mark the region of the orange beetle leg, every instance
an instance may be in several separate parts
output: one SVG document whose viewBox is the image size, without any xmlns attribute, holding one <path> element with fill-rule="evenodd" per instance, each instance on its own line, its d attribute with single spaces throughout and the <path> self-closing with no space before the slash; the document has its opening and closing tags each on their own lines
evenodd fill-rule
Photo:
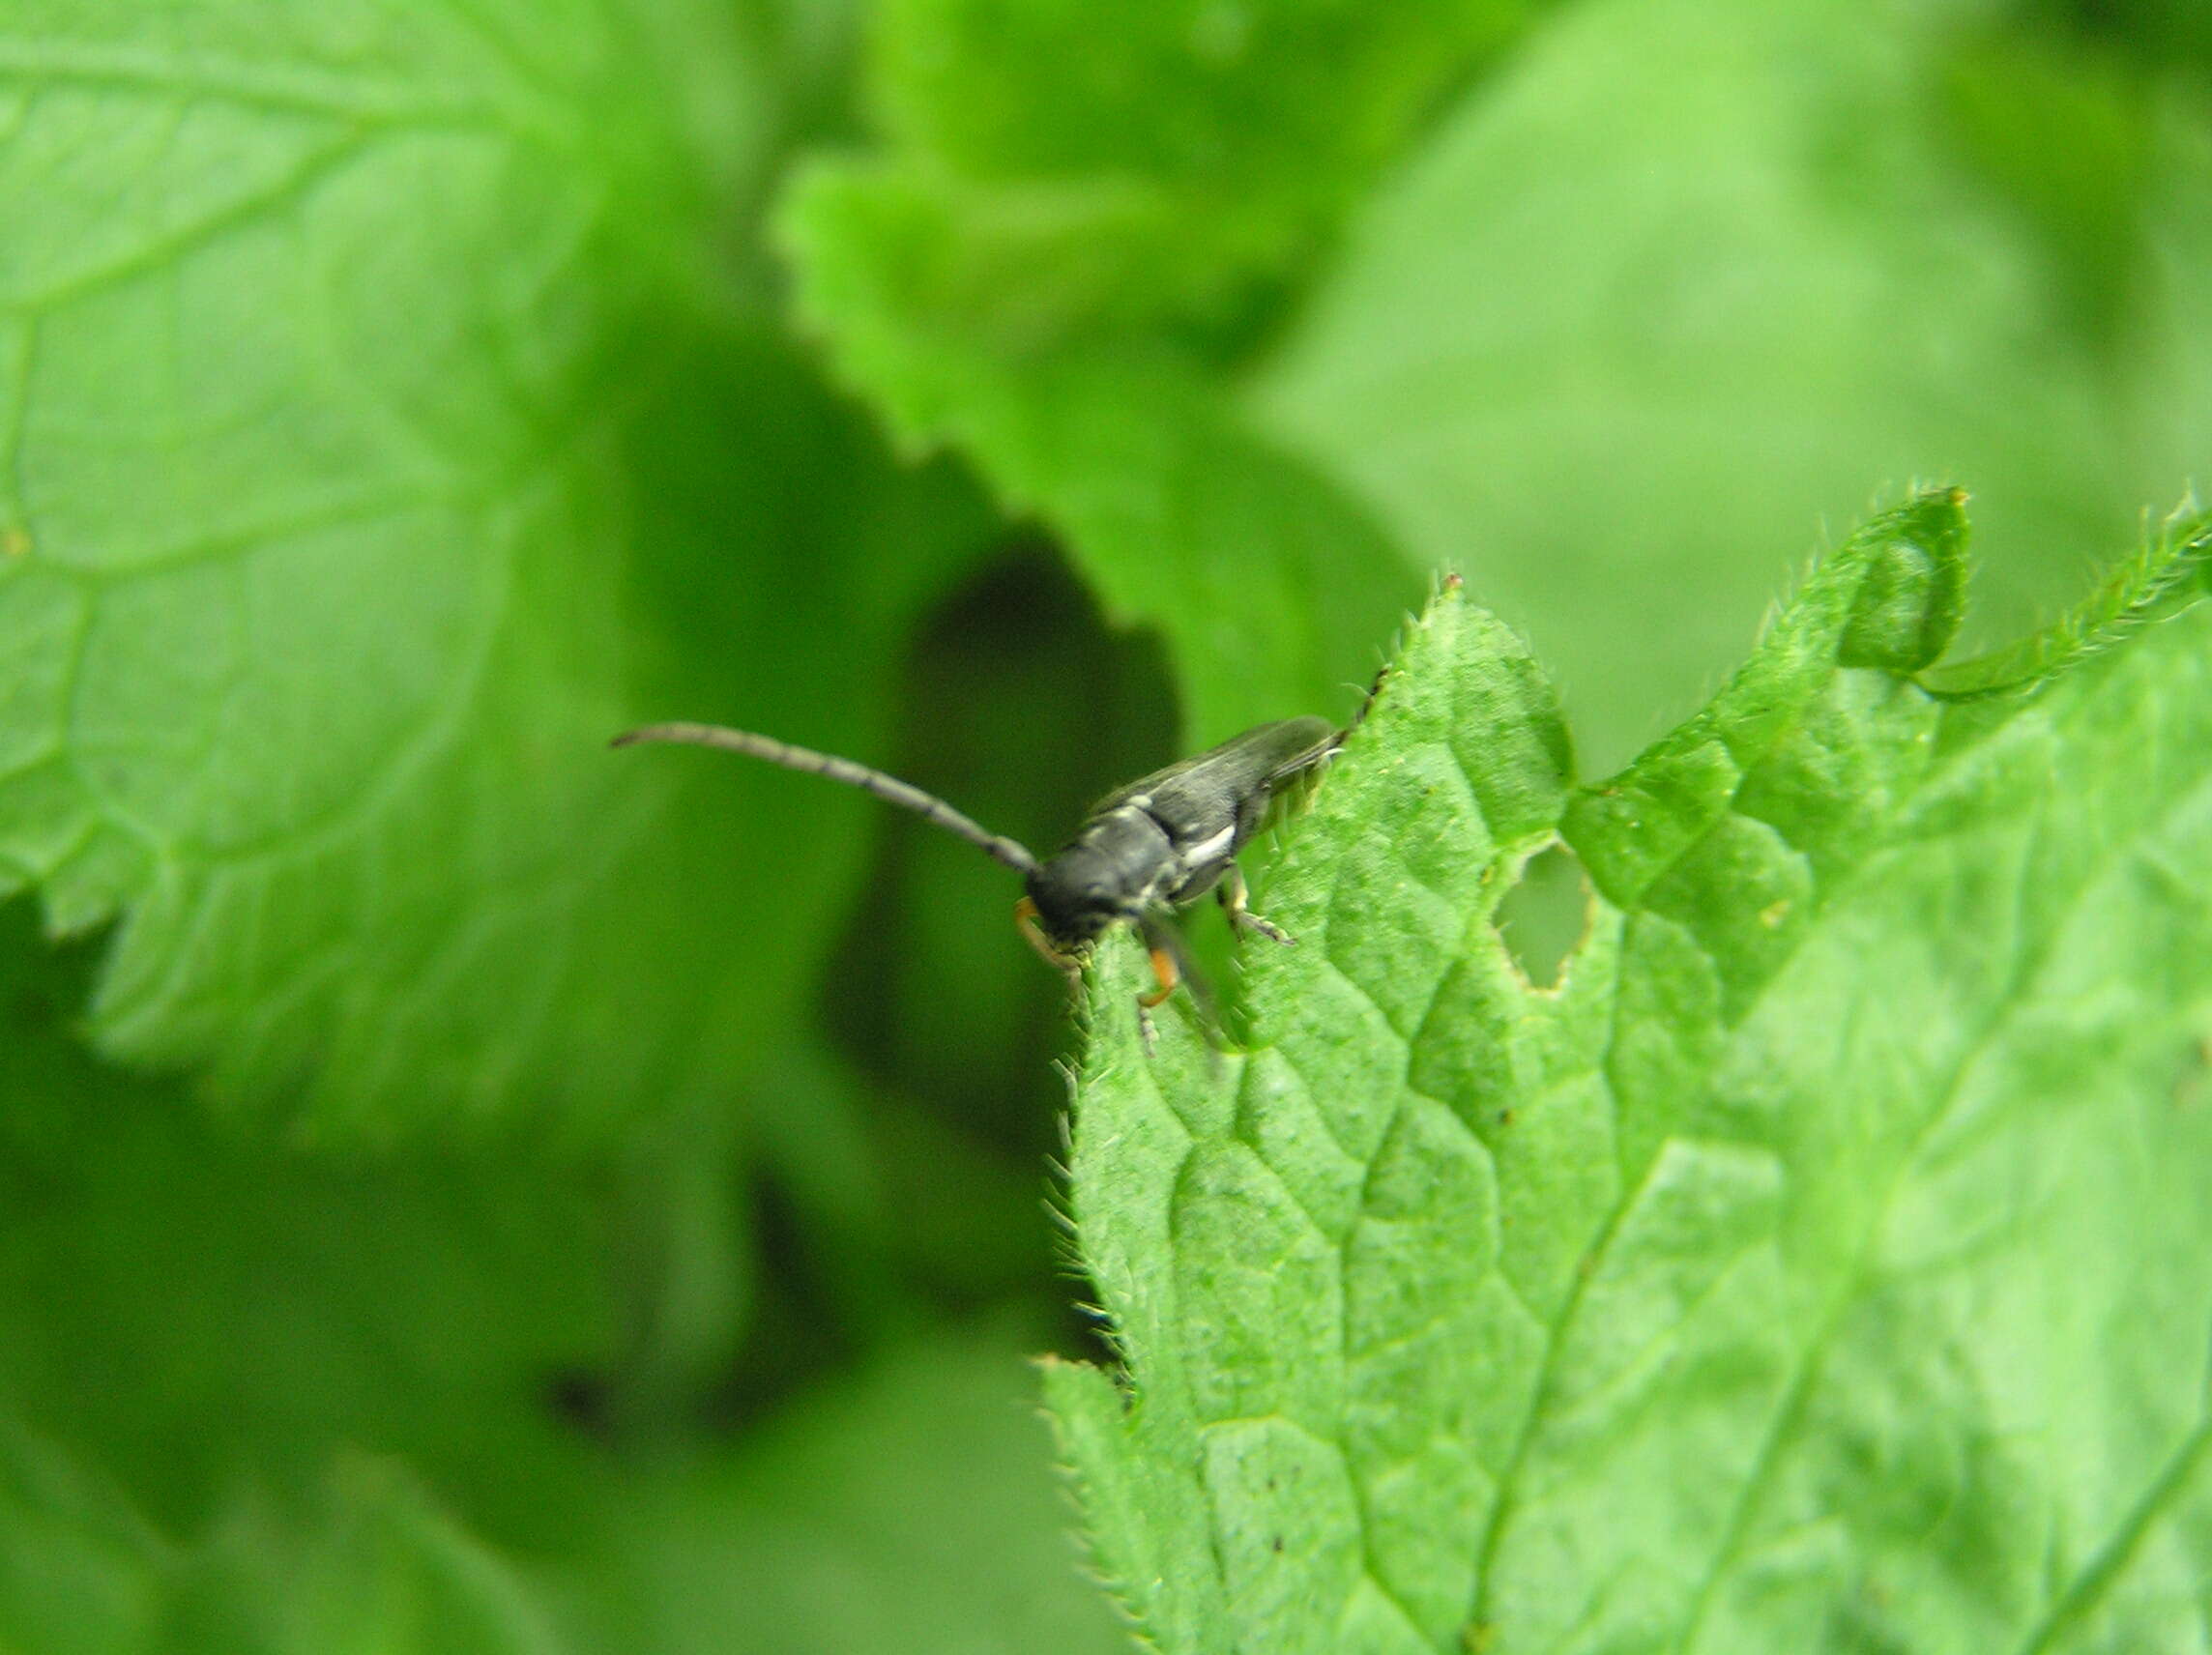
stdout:
<svg viewBox="0 0 2212 1655">
<path fill-rule="evenodd" d="M 1140 1004 L 1149 1009 L 1161 1003 L 1172 995 L 1179 984 L 1180 974 L 1175 958 L 1165 947 L 1153 946 L 1149 951 L 1150 962 L 1159 987 L 1155 993 L 1138 996 Z"/>
<path fill-rule="evenodd" d="M 1081 973 L 1080 961 L 1075 956 L 1057 947 L 1042 929 L 1037 909 L 1031 898 L 1025 896 L 1017 901 L 1014 912 L 1017 928 L 1025 940 L 1040 957 L 1069 977 L 1071 982 L 1079 980 Z"/>
</svg>

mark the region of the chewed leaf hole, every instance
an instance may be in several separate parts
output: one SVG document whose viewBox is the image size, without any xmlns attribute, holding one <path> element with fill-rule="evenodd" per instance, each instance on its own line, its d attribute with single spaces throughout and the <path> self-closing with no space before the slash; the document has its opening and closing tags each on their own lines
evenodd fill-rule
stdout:
<svg viewBox="0 0 2212 1655">
<path fill-rule="evenodd" d="M 1518 971 L 1532 988 L 1549 989 L 1557 986 L 1567 962 L 1585 938 L 1588 916 L 1589 887 L 1579 860 L 1562 845 L 1553 844 L 1524 862 L 1518 882 L 1500 898 L 1494 920 Z"/>
</svg>

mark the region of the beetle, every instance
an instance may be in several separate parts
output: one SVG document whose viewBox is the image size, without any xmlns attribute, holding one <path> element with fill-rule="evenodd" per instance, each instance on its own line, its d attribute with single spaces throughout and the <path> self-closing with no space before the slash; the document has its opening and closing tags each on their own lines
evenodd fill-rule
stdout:
<svg viewBox="0 0 2212 1655">
<path fill-rule="evenodd" d="M 1234 927 L 1289 945 L 1295 939 L 1249 909 L 1237 853 L 1303 798 L 1350 732 L 1324 718 L 1311 716 L 1266 723 L 1128 784 L 1094 804 L 1065 846 L 1043 859 L 1013 839 L 992 833 L 946 801 L 880 769 L 751 732 L 700 723 L 675 722 L 646 725 L 613 738 L 613 746 L 668 741 L 708 746 L 837 781 L 916 814 L 969 842 L 1023 876 L 1024 894 L 1016 905 L 1016 925 L 1040 955 L 1076 982 L 1092 944 L 1112 925 L 1136 927 L 1147 947 L 1157 990 L 1138 997 L 1141 1031 L 1150 1044 L 1150 1011 L 1194 974 L 1171 912 L 1213 891 Z"/>
</svg>

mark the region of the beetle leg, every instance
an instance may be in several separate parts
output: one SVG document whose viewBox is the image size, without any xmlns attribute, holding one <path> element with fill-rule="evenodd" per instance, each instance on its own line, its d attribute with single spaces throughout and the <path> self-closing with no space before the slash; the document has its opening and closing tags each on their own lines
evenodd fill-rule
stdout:
<svg viewBox="0 0 2212 1655">
<path fill-rule="evenodd" d="M 1039 956 L 1065 975 L 1072 990 L 1080 989 L 1082 976 L 1082 961 L 1074 954 L 1056 947 L 1042 930 L 1035 903 L 1025 895 L 1015 905 L 1015 919 L 1018 931 Z"/>
<path fill-rule="evenodd" d="M 1151 927 L 1147 927 L 1148 957 L 1159 988 L 1150 994 L 1141 993 L 1135 997 L 1135 1014 L 1142 1046 L 1148 1058 L 1156 1052 L 1157 1038 L 1151 1011 L 1173 994 L 1179 981 L 1179 972 L 1173 952 L 1151 934 Z"/>
<path fill-rule="evenodd" d="M 1173 951 L 1154 943 L 1149 944 L 1149 960 L 1159 987 L 1153 992 L 1137 996 L 1139 1003 L 1148 1009 L 1158 1005 L 1171 996 L 1181 981 L 1179 965 Z"/>
<path fill-rule="evenodd" d="M 1281 944 L 1295 945 L 1295 939 L 1270 921 L 1250 912 L 1247 907 L 1248 890 L 1240 871 L 1235 863 L 1230 862 L 1216 887 L 1217 898 L 1235 931 L 1250 931 L 1268 938 Z"/>
<path fill-rule="evenodd" d="M 1158 989 L 1136 996 L 1136 1010 L 1139 1031 L 1149 1056 L 1153 1052 L 1156 1042 L 1150 1011 L 1163 1002 L 1179 987 L 1188 987 L 1204 1013 L 1204 983 L 1190 960 L 1179 933 L 1168 918 L 1149 915 L 1136 920 Z"/>
</svg>

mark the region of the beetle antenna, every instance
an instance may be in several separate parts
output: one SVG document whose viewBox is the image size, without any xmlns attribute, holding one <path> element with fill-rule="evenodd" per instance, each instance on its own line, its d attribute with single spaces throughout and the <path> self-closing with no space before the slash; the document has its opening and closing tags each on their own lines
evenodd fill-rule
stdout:
<svg viewBox="0 0 2212 1655">
<path fill-rule="evenodd" d="M 696 744 L 753 757 L 791 770 L 829 777 L 917 814 L 984 851 L 1000 862 L 1027 876 L 1037 864 L 1034 856 L 1017 841 L 992 833 L 944 800 L 885 772 L 840 757 L 791 744 L 758 734 L 726 727 L 685 722 L 648 725 L 618 735 L 610 744 L 616 747 L 651 742 Z"/>
</svg>

